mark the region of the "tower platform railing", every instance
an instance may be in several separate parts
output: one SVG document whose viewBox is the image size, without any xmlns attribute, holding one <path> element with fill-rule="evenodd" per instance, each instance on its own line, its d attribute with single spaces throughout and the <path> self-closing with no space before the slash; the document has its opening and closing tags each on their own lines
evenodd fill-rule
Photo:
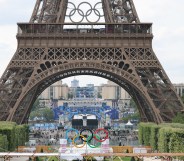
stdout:
<svg viewBox="0 0 184 161">
<path fill-rule="evenodd" d="M 121 24 L 115 23 L 117 24 L 101 23 L 91 24 L 87 23 L 73 24 L 69 23 L 61 24 L 54 24 L 32 23 L 18 23 L 18 32 L 17 36 L 39 36 L 37 35 L 44 36 L 59 36 L 63 35 L 64 36 L 68 36 L 68 35 L 76 37 L 77 36 L 96 36 L 109 35 L 130 36 L 136 36 L 134 35 L 141 36 L 152 36 L 152 23 L 133 23 L 135 24 L 129 23 Z"/>
</svg>

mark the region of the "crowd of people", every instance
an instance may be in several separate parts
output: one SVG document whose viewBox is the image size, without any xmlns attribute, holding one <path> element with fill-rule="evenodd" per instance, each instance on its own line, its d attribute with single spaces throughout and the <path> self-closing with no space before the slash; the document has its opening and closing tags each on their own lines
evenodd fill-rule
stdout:
<svg viewBox="0 0 184 161">
<path fill-rule="evenodd" d="M 58 145 L 59 143 L 59 139 L 64 137 L 65 135 L 65 130 L 63 129 L 49 129 L 51 130 L 47 129 L 33 129 L 35 130 L 30 130 L 30 139 L 34 139 L 36 140 L 36 144 L 39 145 Z"/>
<path fill-rule="evenodd" d="M 30 130 L 30 141 L 31 139 L 36 141 L 36 145 L 59 145 L 60 143 L 60 139 L 68 137 L 70 139 L 75 138 L 73 137 L 77 134 L 76 133 L 75 131 L 70 131 L 66 137 L 66 133 L 67 129 L 61 129 L 55 128 L 57 129 L 38 129 Z M 117 145 L 121 146 L 126 145 L 134 145 L 138 143 L 138 135 L 137 131 L 133 130 L 117 130 L 109 129 L 108 132 L 108 136 L 110 144 L 111 145 Z M 102 131 L 101 130 L 98 134 L 101 139 L 105 138 L 106 136 L 106 134 Z M 91 132 L 89 131 L 84 131 L 83 130 L 82 135 L 87 136 L 91 135 Z M 92 129 L 93 133 L 96 129 Z M 80 129 L 79 132 L 80 134 L 80 131 L 83 129 Z M 35 145 L 31 145 L 29 146 L 33 146 Z"/>
</svg>

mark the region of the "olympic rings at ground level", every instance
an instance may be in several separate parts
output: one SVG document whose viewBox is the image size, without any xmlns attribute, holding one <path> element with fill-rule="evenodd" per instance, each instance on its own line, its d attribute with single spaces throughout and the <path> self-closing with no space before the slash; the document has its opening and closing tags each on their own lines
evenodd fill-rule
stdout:
<svg viewBox="0 0 184 161">
<path fill-rule="evenodd" d="M 79 135 L 79 131 L 77 129 L 71 128 L 67 130 L 66 133 L 66 138 L 71 144 L 72 141 L 73 140 L 68 137 L 68 133 L 71 131 L 75 131 L 77 135 Z"/>
<path fill-rule="evenodd" d="M 82 145 L 78 145 L 76 144 L 76 140 L 79 140 L 81 137 L 81 139 L 85 139 L 86 138 L 82 135 L 79 135 L 74 137 L 72 142 L 75 147 L 77 148 L 81 148 L 85 146 L 86 144 L 86 143 L 84 140 L 83 143 Z M 101 144 L 101 142 L 99 142 L 95 145 L 93 145 L 89 142 L 92 142 L 88 140 L 87 141 L 88 146 L 92 148 L 96 148 L 100 146 Z M 99 140 L 100 138 L 100 136 L 96 135 L 94 136 L 97 137 Z M 90 136 L 91 138 L 91 135 Z"/>
<path fill-rule="evenodd" d="M 94 138 L 96 141 L 101 142 L 106 141 L 104 140 L 108 139 L 108 131 L 107 130 L 103 128 L 100 128 L 98 129 L 93 133 L 96 134 L 100 131 L 105 131 L 103 132 L 107 135 L 101 140 L 95 137 Z"/>
<path fill-rule="evenodd" d="M 83 129 L 80 131 L 80 135 L 79 132 L 77 129 L 71 128 L 67 130 L 66 133 L 66 138 L 70 143 L 72 142 L 75 147 L 80 148 L 84 147 L 84 146 L 86 143 L 87 141 L 87 143 L 91 148 L 95 148 L 100 146 L 102 141 L 103 143 L 108 137 L 108 131 L 102 128 L 100 128 L 96 130 L 95 131 L 93 135 L 93 131 L 89 129 Z M 68 133 L 74 131 L 76 134 L 73 139 L 69 138 Z M 101 138 L 97 133 L 101 132 L 102 131 L 107 135 L 101 139 Z M 88 131 L 92 134 L 90 135 L 87 137 L 86 137 L 82 134 L 84 131 Z M 81 139 L 83 143 L 81 146 L 78 146 L 76 143 L 77 139 L 78 140 Z M 95 139 L 98 143 L 97 145 L 93 145 L 92 146 L 91 141 L 94 137 L 94 141 Z"/>
<path fill-rule="evenodd" d="M 98 142 L 97 145 L 93 145 L 89 142 L 92 142 L 87 140 L 87 142 L 88 146 L 92 148 L 96 148 L 100 146 L 101 144 L 101 142 Z M 100 136 L 95 134 L 94 136 L 96 136 L 94 137 L 100 139 Z"/>
<path fill-rule="evenodd" d="M 75 147 L 80 148 L 84 147 L 86 144 L 86 142 L 82 142 L 84 143 L 80 146 L 78 146 L 75 142 L 76 138 L 78 140 L 77 138 L 84 138 L 82 139 L 86 138 L 82 135 L 79 135 L 74 137 L 72 142 Z"/>
<path fill-rule="evenodd" d="M 90 137 L 88 137 L 85 141 L 82 137 L 81 139 L 85 142 L 89 141 L 90 142 L 92 140 L 93 136 L 93 131 L 89 129 L 83 129 L 80 131 L 80 135 L 82 135 L 82 132 L 87 131 L 89 131 L 91 133 Z"/>
</svg>

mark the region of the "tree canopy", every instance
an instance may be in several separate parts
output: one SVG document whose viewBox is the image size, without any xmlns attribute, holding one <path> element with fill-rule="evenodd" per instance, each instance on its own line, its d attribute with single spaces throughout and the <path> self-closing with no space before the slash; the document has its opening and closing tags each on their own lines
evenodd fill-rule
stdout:
<svg viewBox="0 0 184 161">
<path fill-rule="evenodd" d="M 178 113 L 176 117 L 173 118 L 172 122 L 175 123 L 179 123 L 184 124 L 184 113 Z"/>
<path fill-rule="evenodd" d="M 184 104 L 184 94 L 181 98 Z"/>
<path fill-rule="evenodd" d="M 41 106 L 40 103 L 39 99 L 37 99 L 33 105 L 32 110 L 29 117 L 31 121 L 32 120 L 35 118 L 44 119 L 45 121 L 49 121 L 53 120 L 54 115 L 53 110 L 45 106 L 46 107 Z"/>
</svg>

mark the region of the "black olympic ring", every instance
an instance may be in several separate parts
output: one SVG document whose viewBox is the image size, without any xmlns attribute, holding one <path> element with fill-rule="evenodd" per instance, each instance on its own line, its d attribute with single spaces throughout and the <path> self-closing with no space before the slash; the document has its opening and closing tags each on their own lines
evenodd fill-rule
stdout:
<svg viewBox="0 0 184 161">
<path fill-rule="evenodd" d="M 81 137 L 82 141 L 86 142 L 89 141 L 90 142 L 92 140 L 93 136 L 93 131 L 89 129 L 83 129 L 80 131 L 80 135 L 82 135 L 82 132 L 85 131 L 89 131 L 91 133 L 90 138 L 86 138 L 88 139 L 86 140 Z"/>
<path fill-rule="evenodd" d="M 89 129 L 83 129 L 80 131 L 80 135 L 79 132 L 77 129 L 71 128 L 67 130 L 66 133 L 66 139 L 70 142 L 72 142 L 75 147 L 80 148 L 84 147 L 86 143 L 92 148 L 95 148 L 100 146 L 101 144 L 101 142 L 104 142 L 107 138 L 108 140 L 108 131 L 106 129 L 100 128 L 95 130 L 94 134 L 93 135 L 93 131 Z M 69 132 L 71 131 L 75 131 L 76 134 L 72 140 L 70 138 L 69 140 L 68 133 Z M 107 134 L 106 135 L 104 139 L 103 137 L 101 140 L 100 136 L 99 136 L 96 134 L 100 131 L 105 131 L 103 132 Z M 87 131 L 86 130 L 91 132 L 91 136 L 90 134 L 87 138 L 84 136 L 82 134 L 83 131 Z M 97 145 L 93 145 L 90 143 L 93 138 L 98 142 Z M 83 142 L 82 146 L 81 144 L 80 146 L 75 143 L 78 140 L 81 139 Z"/>
<path fill-rule="evenodd" d="M 88 143 L 89 142 L 90 142 L 93 137 L 97 142 L 102 142 L 106 140 L 107 138 L 108 140 L 108 131 L 106 129 L 102 128 L 96 129 L 93 135 L 93 131 L 89 129 L 82 129 L 79 134 L 79 131 L 77 129 L 71 128 L 67 130 L 66 133 L 66 139 L 70 142 L 73 140 L 69 139 L 68 134 L 68 132 L 72 131 L 76 131 L 74 132 L 78 135 L 75 136 L 80 135 L 82 135 L 82 132 L 88 130 L 86 131 L 90 131 L 91 132 L 91 136 L 88 138 L 86 138 Z M 96 136 L 99 131 L 103 131 L 106 135 L 105 138 L 101 139 L 96 137 L 95 134 Z M 78 137 L 81 139 L 85 142 L 86 142 L 86 140 L 81 138 L 82 137 Z"/>
</svg>

